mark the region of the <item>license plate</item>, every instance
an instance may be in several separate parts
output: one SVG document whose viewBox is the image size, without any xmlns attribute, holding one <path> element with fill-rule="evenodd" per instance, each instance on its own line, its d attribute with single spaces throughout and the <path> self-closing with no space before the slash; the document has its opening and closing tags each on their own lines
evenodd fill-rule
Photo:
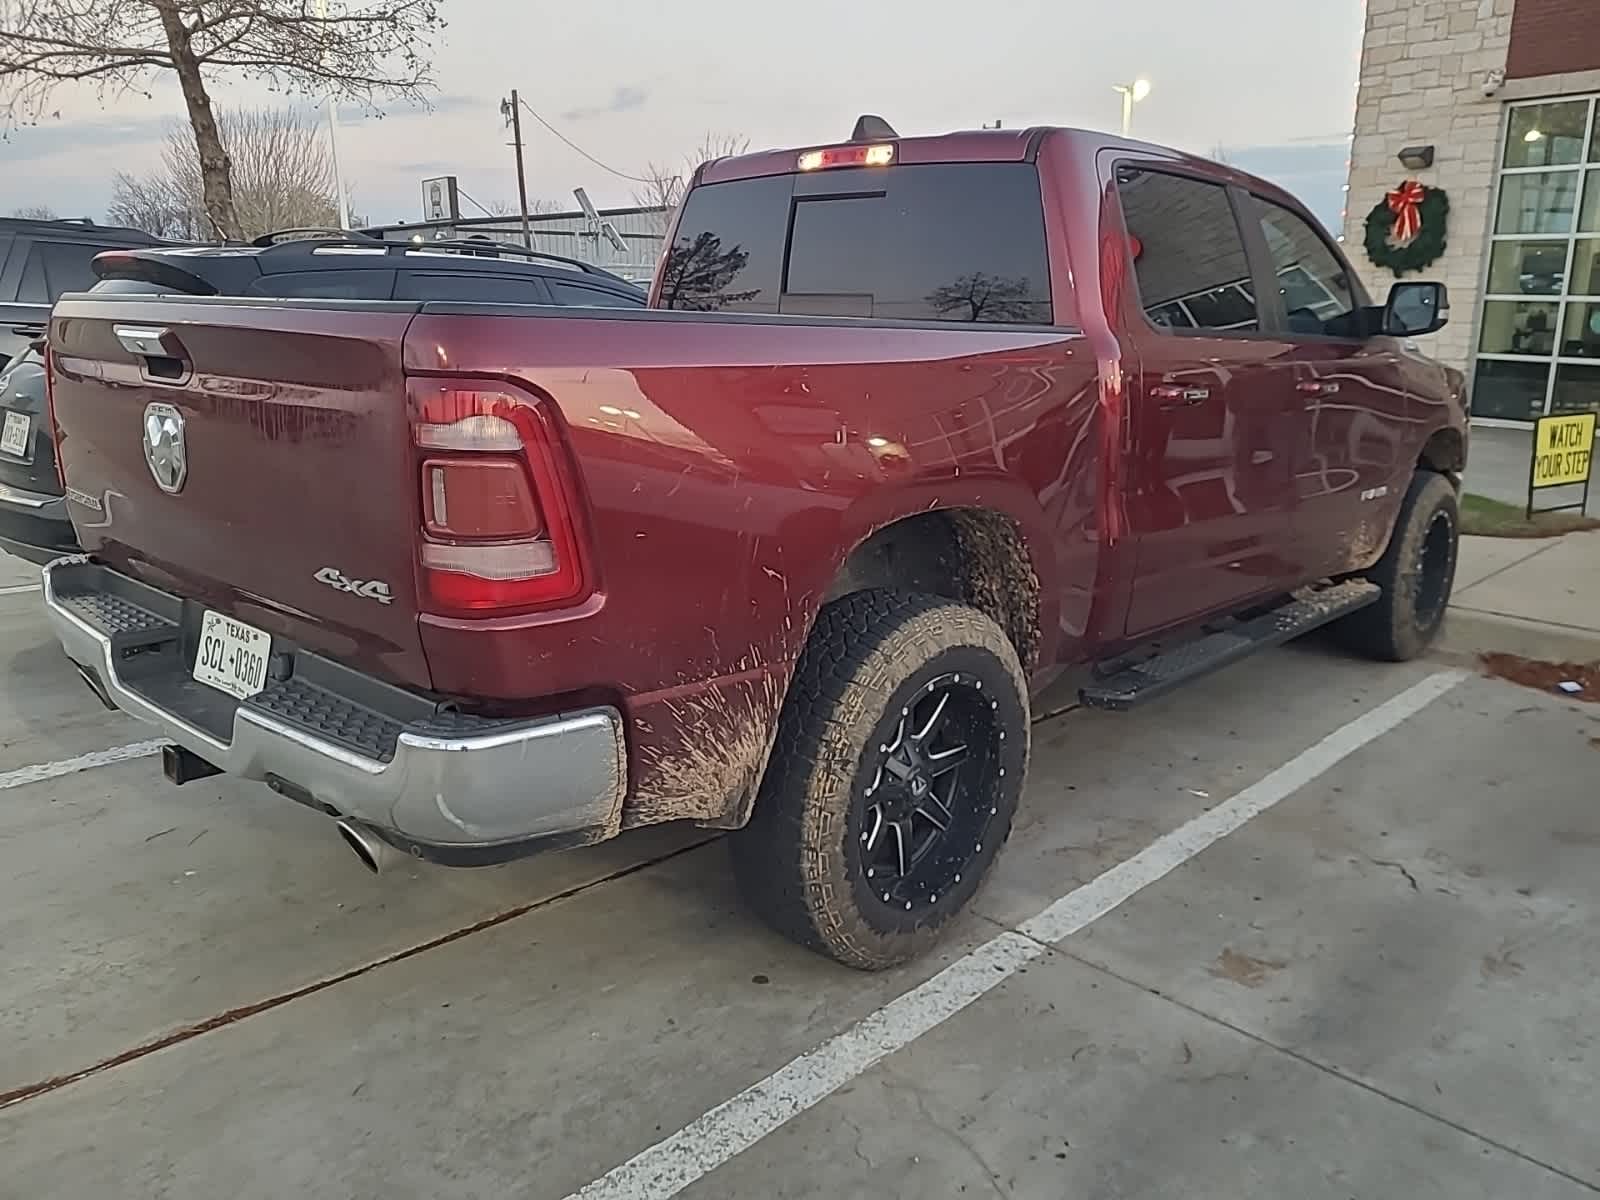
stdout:
<svg viewBox="0 0 1600 1200">
<path fill-rule="evenodd" d="M 20 457 L 25 455 L 31 427 L 31 418 L 25 414 L 13 412 L 6 412 L 3 427 L 0 431 L 0 450 Z"/>
<path fill-rule="evenodd" d="M 271 643 L 270 634 L 218 613 L 207 611 L 203 618 L 199 647 L 193 671 L 196 680 L 241 699 L 247 699 L 261 692 L 265 686 Z"/>
</svg>

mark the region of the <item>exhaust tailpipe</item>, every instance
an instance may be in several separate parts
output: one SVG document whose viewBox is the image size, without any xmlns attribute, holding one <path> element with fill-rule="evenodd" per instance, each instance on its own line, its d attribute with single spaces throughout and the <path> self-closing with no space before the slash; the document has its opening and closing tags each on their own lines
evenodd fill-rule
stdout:
<svg viewBox="0 0 1600 1200">
<path fill-rule="evenodd" d="M 386 843 L 369 832 L 343 819 L 335 823 L 339 834 L 363 865 L 373 874 L 380 874 L 392 852 Z"/>
</svg>

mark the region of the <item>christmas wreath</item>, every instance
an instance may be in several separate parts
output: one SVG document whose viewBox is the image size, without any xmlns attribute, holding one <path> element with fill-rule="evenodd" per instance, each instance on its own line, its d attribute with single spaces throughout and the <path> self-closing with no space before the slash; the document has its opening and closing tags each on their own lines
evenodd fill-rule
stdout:
<svg viewBox="0 0 1600 1200">
<path fill-rule="evenodd" d="M 1425 268 L 1439 258 L 1445 251 L 1449 202 L 1444 190 L 1409 180 L 1390 193 L 1369 212 L 1365 222 L 1365 248 L 1369 258 L 1375 265 L 1392 270 L 1396 277 Z"/>
</svg>

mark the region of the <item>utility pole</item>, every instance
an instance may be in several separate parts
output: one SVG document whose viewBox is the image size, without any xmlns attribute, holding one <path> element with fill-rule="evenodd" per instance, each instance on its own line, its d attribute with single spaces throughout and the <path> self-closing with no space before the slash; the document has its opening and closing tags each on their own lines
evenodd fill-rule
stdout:
<svg viewBox="0 0 1600 1200">
<path fill-rule="evenodd" d="M 515 149 L 520 210 L 524 246 L 531 251 L 533 244 L 528 208 L 520 117 L 520 101 L 517 89 L 512 89 L 509 100 L 502 100 L 501 111 L 513 129 L 513 145 Z"/>
</svg>

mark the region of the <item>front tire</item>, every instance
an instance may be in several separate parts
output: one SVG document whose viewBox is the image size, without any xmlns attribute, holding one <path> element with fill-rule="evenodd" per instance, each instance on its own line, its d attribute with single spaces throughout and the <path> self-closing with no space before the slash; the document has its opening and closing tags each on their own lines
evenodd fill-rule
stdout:
<svg viewBox="0 0 1600 1200">
<path fill-rule="evenodd" d="M 823 608 L 795 671 L 752 820 L 731 837 L 735 874 L 748 903 L 779 932 L 846 965 L 871 971 L 902 963 L 926 951 L 975 893 L 1009 834 L 1027 766 L 1030 724 L 1026 684 L 1015 650 L 997 623 L 975 609 L 936 596 L 869 590 L 844 597 Z"/>
<path fill-rule="evenodd" d="M 1442 625 L 1452 591 L 1459 545 L 1459 504 L 1455 488 L 1446 476 L 1421 470 L 1414 475 L 1403 500 L 1389 544 L 1380 560 L 1363 576 L 1383 588 L 1381 600 L 1339 621 L 1332 630 L 1348 648 L 1377 659 L 1396 662 L 1407 661 L 1426 651 Z"/>
</svg>

